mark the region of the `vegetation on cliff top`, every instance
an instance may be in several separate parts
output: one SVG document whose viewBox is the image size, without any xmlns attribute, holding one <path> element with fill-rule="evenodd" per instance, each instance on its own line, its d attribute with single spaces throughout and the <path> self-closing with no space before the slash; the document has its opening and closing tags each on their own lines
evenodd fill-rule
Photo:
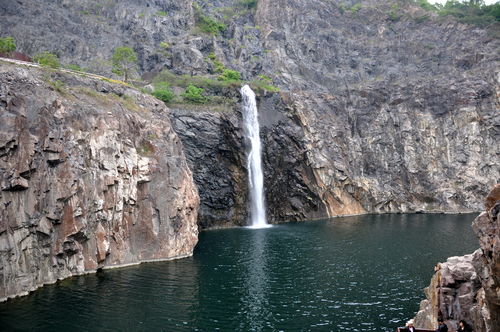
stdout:
<svg viewBox="0 0 500 332">
<path fill-rule="evenodd" d="M 426 10 L 435 12 L 441 16 L 453 16 L 460 22 L 472 24 L 480 26 L 485 26 L 496 22 L 500 22 L 500 2 L 490 5 L 485 5 L 484 0 L 448 0 L 444 5 L 438 4 L 432 4 L 427 0 L 411 0 Z"/>
<path fill-rule="evenodd" d="M 207 103 L 208 99 L 204 94 L 204 90 L 203 88 L 199 88 L 191 84 L 190 84 L 181 95 L 185 101 L 189 103 L 202 104 Z"/>
<path fill-rule="evenodd" d="M 403 4 L 408 3 L 417 5 L 427 11 L 436 13 L 441 17 L 452 16 L 460 22 L 483 27 L 487 26 L 496 22 L 500 22 L 500 2 L 497 1 L 496 4 L 486 5 L 484 0 L 449 0 L 444 4 L 433 4 L 426 0 L 397 0 L 392 2 L 390 11 L 388 13 L 390 21 L 398 21 L 405 13 L 400 10 Z M 341 2 L 338 6 L 340 12 L 343 13 L 357 14 L 364 6 L 364 2 L 362 0 L 351 6 Z M 419 16 L 417 20 L 426 20 L 430 17 Z"/>
</svg>

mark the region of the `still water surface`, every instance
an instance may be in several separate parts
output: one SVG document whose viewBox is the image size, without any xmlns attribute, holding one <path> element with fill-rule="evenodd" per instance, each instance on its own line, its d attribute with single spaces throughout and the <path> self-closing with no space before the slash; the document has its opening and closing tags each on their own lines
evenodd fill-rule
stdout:
<svg viewBox="0 0 500 332">
<path fill-rule="evenodd" d="M 70 279 L 44 287 L 28 296 L 0 304 L 0 331 L 320 331 L 392 331 L 414 315 L 423 296 L 422 288 L 428 285 L 436 262 L 445 260 L 449 256 L 471 253 L 479 245 L 469 226 L 475 215 L 383 215 L 339 218 L 316 222 L 284 224 L 265 229 L 230 229 L 202 232 L 193 257 L 175 261 L 145 264 Z"/>
</svg>

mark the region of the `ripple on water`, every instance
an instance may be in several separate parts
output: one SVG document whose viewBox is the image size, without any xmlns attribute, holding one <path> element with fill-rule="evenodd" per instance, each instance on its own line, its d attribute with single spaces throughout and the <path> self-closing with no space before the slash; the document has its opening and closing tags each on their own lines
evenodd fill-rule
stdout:
<svg viewBox="0 0 500 332">
<path fill-rule="evenodd" d="M 176 261 L 146 264 L 65 280 L 55 285 L 45 287 L 29 296 L 0 304 L 0 325 L 3 330 L 35 330 L 40 331 L 71 330 L 198 331 L 390 331 L 414 315 L 423 296 L 421 289 L 428 284 L 435 264 L 449 256 L 472 252 L 478 245 L 469 227 L 473 216 L 431 215 L 392 215 L 341 218 L 325 221 L 279 225 L 264 229 L 232 229 L 203 232 L 193 257 Z"/>
</svg>

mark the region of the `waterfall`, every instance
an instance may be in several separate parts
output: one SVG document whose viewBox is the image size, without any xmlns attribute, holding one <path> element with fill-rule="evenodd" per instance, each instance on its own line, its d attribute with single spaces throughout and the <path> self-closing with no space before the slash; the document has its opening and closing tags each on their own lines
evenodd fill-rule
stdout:
<svg viewBox="0 0 500 332">
<path fill-rule="evenodd" d="M 261 157 L 261 144 L 257 108 L 255 94 L 247 84 L 241 88 L 241 92 L 243 99 L 243 116 L 245 135 L 250 145 L 247 154 L 247 162 L 249 187 L 251 228 L 261 228 L 269 226 L 266 221 L 263 185 L 263 177 Z"/>
</svg>

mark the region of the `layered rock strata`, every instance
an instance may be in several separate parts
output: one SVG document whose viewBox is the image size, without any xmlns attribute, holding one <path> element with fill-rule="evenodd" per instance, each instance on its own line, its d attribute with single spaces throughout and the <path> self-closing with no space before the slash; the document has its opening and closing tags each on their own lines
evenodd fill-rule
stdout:
<svg viewBox="0 0 500 332">
<path fill-rule="evenodd" d="M 245 80 L 260 80 L 265 77 L 282 92 L 260 96 L 259 107 L 262 121 L 263 157 L 269 221 L 285 221 L 363 213 L 435 212 L 461 212 L 480 211 L 482 199 L 499 176 L 499 110 L 498 24 L 483 29 L 426 11 L 409 1 L 352 0 L 340 1 L 309 0 L 305 1 L 259 0 L 254 8 L 243 8 L 239 0 L 195 1 L 146 1 L 133 0 L 96 2 L 91 0 L 57 2 L 45 0 L 38 3 L 10 1 L 0 3 L 0 30 L 15 38 L 20 51 L 31 55 L 47 50 L 57 54 L 64 64 L 76 64 L 95 72 L 111 75 L 111 66 L 106 64 L 117 46 L 129 45 L 138 53 L 138 72 L 148 79 L 164 68 L 175 74 L 200 75 L 215 78 L 218 73 L 213 58 L 229 68 L 239 71 Z M 201 197 L 200 227 L 246 224 L 246 175 L 239 113 L 236 107 L 233 114 L 179 110 L 173 112 L 177 131 L 183 141 Z M 226 24 L 225 30 L 217 34 L 203 33 L 197 20 L 197 12 Z"/>
<path fill-rule="evenodd" d="M 88 78 L 59 72 L 0 63 L 0 299 L 27 293 L 42 285 L 64 278 L 106 268 L 154 260 L 168 259 L 190 255 L 197 241 L 198 230 L 196 225 L 199 198 L 179 140 L 168 119 L 166 109 L 162 102 L 122 85 L 95 78 Z"/>
<path fill-rule="evenodd" d="M 415 319 L 416 327 L 434 328 L 438 317 L 443 317 L 447 322 L 449 327 L 456 328 L 459 320 L 464 319 L 472 325 L 475 331 L 495 332 L 500 330 L 500 185 L 496 185 L 487 197 L 485 205 L 486 210 L 473 221 L 473 228 L 479 239 L 481 248 L 472 254 L 459 257 L 451 257 L 445 262 L 437 265 L 429 287 L 425 289 L 426 299 L 421 302 L 419 311 Z"/>
</svg>

